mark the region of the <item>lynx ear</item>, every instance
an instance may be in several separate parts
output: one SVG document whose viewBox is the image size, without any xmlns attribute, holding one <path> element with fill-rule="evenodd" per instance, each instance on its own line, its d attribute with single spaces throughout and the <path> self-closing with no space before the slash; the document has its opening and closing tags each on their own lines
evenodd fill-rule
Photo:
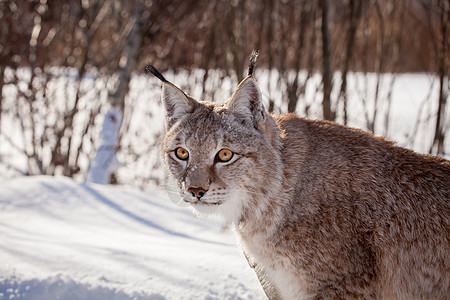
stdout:
<svg viewBox="0 0 450 300">
<path fill-rule="evenodd" d="M 262 104 L 262 98 L 260 90 L 256 82 L 252 76 L 248 76 L 241 82 L 229 101 L 228 106 L 229 111 L 233 113 L 241 120 L 243 124 L 247 124 L 255 126 L 255 128 L 260 129 L 265 118 L 265 112 L 264 108 Z"/>
<path fill-rule="evenodd" d="M 152 64 L 148 64 L 145 69 L 146 73 L 150 73 L 152 74 L 163 82 L 162 93 L 162 101 L 164 105 L 166 112 L 166 129 L 170 128 L 178 119 L 185 115 L 194 111 L 196 102 L 190 98 L 182 91 L 177 87 L 165 79 L 165 78 Z"/>
<path fill-rule="evenodd" d="M 164 105 L 166 112 L 166 123 L 169 128 L 180 118 L 187 114 L 193 112 L 195 108 L 195 102 L 191 99 L 178 88 L 169 82 L 164 82 L 162 89 L 162 101 Z"/>
</svg>

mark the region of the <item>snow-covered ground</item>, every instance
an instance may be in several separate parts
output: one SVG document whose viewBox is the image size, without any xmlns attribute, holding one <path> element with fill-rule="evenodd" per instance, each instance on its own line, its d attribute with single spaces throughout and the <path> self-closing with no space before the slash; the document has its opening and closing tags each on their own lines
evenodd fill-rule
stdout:
<svg viewBox="0 0 450 300">
<path fill-rule="evenodd" d="M 1 182 L 0 187 L 0 299 L 210 299 L 265 299 L 257 279 L 237 246 L 232 231 L 222 228 L 217 222 L 196 219 L 188 209 L 174 205 L 164 191 L 142 192 L 129 187 L 81 184 L 67 178 L 38 176 L 34 177 L 22 177 Z"/>
</svg>

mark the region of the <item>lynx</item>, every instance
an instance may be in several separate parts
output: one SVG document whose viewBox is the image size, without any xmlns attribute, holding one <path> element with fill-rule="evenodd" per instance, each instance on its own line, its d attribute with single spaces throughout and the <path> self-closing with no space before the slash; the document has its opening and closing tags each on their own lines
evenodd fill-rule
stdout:
<svg viewBox="0 0 450 300">
<path fill-rule="evenodd" d="M 251 60 L 248 77 L 243 80 L 229 99 L 221 103 L 197 101 L 166 80 L 152 65 L 147 69 L 163 82 L 162 97 L 166 115 L 166 133 L 162 145 L 164 160 L 170 174 L 177 182 L 182 199 L 193 207 L 199 214 L 218 214 L 231 224 L 243 251 L 256 271 L 269 298 L 276 299 L 449 299 L 450 291 L 450 162 L 442 158 L 419 154 L 366 132 L 325 121 L 313 121 L 291 114 L 268 114 L 262 104 L 261 93 L 253 74 L 256 59 L 255 55 Z"/>
</svg>

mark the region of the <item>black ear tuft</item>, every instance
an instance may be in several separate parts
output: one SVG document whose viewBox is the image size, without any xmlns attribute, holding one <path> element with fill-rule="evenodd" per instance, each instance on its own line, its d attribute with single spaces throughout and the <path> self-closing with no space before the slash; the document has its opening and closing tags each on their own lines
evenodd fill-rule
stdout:
<svg viewBox="0 0 450 300">
<path fill-rule="evenodd" d="M 253 76 L 253 74 L 256 64 L 259 53 L 259 51 L 253 50 L 250 56 L 250 59 L 248 73 L 249 76 Z"/>
<path fill-rule="evenodd" d="M 168 82 L 164 77 L 153 65 L 149 64 L 145 67 L 145 69 L 146 73 L 150 73 L 152 74 L 163 82 L 165 83 L 169 83 Z"/>
</svg>

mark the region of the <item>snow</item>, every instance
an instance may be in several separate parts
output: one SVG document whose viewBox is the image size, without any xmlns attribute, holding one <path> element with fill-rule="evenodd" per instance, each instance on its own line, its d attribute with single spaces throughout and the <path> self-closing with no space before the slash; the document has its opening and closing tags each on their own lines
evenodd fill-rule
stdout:
<svg viewBox="0 0 450 300">
<path fill-rule="evenodd" d="M 264 294 L 255 275 L 236 244 L 233 233 L 216 222 L 196 219 L 189 209 L 177 206 L 170 201 L 166 193 L 161 191 L 143 192 L 129 187 L 78 183 L 68 178 L 58 177 L 35 176 L 18 178 L 2 182 L 0 186 L 0 299 L 203 299 L 264 299 Z"/>
</svg>

